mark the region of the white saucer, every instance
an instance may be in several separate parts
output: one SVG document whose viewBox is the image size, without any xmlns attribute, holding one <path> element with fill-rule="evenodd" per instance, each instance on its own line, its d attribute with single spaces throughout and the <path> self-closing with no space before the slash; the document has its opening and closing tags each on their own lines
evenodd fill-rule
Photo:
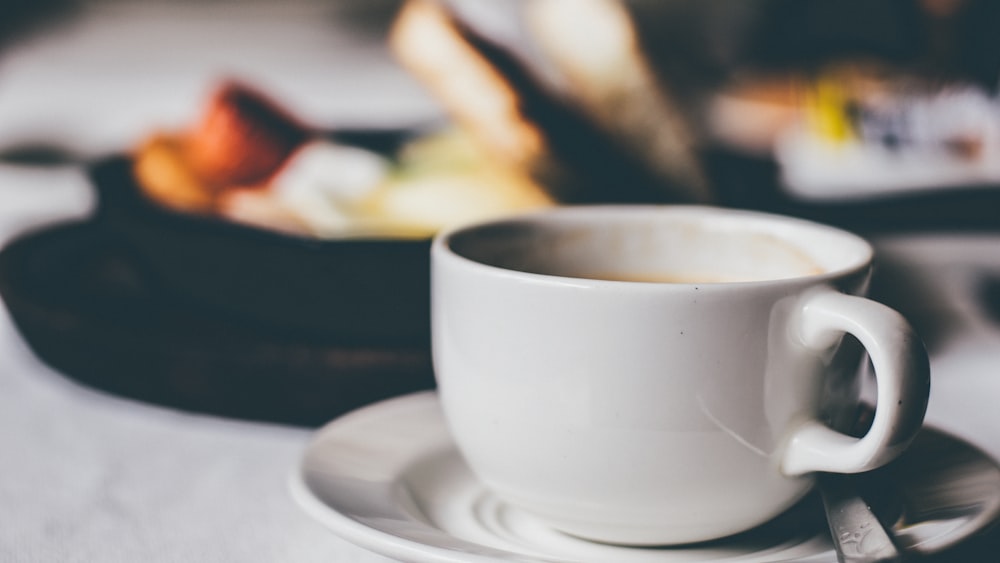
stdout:
<svg viewBox="0 0 1000 563">
<path fill-rule="evenodd" d="M 304 510 L 345 539 L 374 552 L 405 561 L 435 563 L 532 562 L 579 562 L 660 563 L 709 561 L 718 562 L 771 562 L 784 561 L 836 563 L 837 559 L 820 515 L 810 512 L 788 520 L 812 522 L 795 532 L 773 526 L 717 542 L 673 548 L 632 548 L 593 543 L 562 534 L 525 513 L 500 501 L 475 479 L 455 449 L 446 428 L 435 392 L 424 392 L 378 403 L 334 420 L 316 433 L 291 481 L 292 496 Z M 896 525 L 897 536 L 908 547 L 926 554 L 952 546 L 993 520 L 1000 508 L 994 498 L 972 517 L 929 521 L 904 514 L 912 523 Z M 948 464 L 934 463 L 915 471 L 912 463 L 904 465 L 906 474 L 890 477 L 918 491 L 921 483 L 934 483 L 937 502 L 967 504 L 985 489 L 1000 490 L 1000 471 L 992 462 L 973 457 L 976 491 L 961 483 L 955 495 L 941 494 L 950 476 Z M 933 432 L 934 444 L 957 442 Z M 919 441 L 907 455 L 918 461 Z M 797 510 L 818 511 L 814 504 Z"/>
</svg>

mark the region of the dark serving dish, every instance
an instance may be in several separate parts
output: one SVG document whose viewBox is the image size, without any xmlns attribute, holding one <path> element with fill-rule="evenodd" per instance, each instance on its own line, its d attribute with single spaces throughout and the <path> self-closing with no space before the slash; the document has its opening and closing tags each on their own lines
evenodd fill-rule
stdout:
<svg viewBox="0 0 1000 563">
<path fill-rule="evenodd" d="M 239 321 L 285 331 L 301 340 L 349 342 L 356 344 L 429 344 L 429 239 L 353 239 L 321 240 L 273 232 L 212 217 L 176 212 L 163 207 L 143 196 L 132 173 L 132 161 L 124 155 L 96 162 L 89 171 L 99 199 L 95 220 L 134 251 L 136 261 L 168 290 L 230 316 Z M 405 137 L 400 131 L 353 133 L 349 141 L 382 152 L 392 152 Z"/>
<path fill-rule="evenodd" d="M 41 359 L 70 378 L 111 393 L 181 409 L 242 418 L 314 426 L 369 402 L 434 387 L 429 348 L 423 344 L 359 344 L 327 337 L 324 341 L 304 341 L 280 327 L 252 326 L 222 312 L 200 306 L 169 291 L 136 262 L 134 253 L 121 237 L 92 222 L 53 227 L 19 237 L 0 252 L 0 291 L 14 322 L 30 347 Z"/>
</svg>

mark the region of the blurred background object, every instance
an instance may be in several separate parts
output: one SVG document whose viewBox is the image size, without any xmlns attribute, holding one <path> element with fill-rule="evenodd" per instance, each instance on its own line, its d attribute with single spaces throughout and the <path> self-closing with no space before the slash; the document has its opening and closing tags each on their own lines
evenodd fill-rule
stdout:
<svg viewBox="0 0 1000 563">
<path fill-rule="evenodd" d="M 1000 183 L 997 83 L 1000 66 L 1000 40 L 992 31 L 1000 21 L 1000 6 L 985 0 L 501 0 L 487 3 L 467 0 L 216 1 L 201 3 L 146 0 L 49 0 L 11 3 L 1 26 L 0 76 L 5 76 L 0 95 L 0 156 L 7 160 L 90 158 L 135 146 L 148 130 L 189 123 L 221 76 L 235 77 L 265 91 L 317 128 L 350 125 L 403 127 L 438 122 L 446 115 L 474 133 L 471 137 L 499 158 L 518 161 L 561 202 L 692 201 L 744 204 L 730 199 L 712 156 L 719 148 L 775 162 L 779 195 L 818 202 L 955 188 L 994 186 Z M 436 26 L 420 40 L 392 40 L 409 29 Z M 507 110 L 482 105 L 507 95 Z M 62 32 L 34 40 L 57 23 Z M 131 103 L 108 104 L 122 93 Z M 470 80 L 489 75 L 469 92 Z M 46 84 L 43 95 L 29 85 Z M 464 66 L 448 67 L 464 57 Z"/>
<path fill-rule="evenodd" d="M 63 163 L 87 171 L 97 194 L 95 232 L 76 236 L 92 246 L 74 253 L 89 260 L 110 252 L 150 286 L 157 307 L 178 298 L 197 312 L 255 326 L 293 342 L 309 340 L 340 345 L 413 346 L 427 385 L 426 240 L 441 228 L 509 212 L 566 203 L 708 203 L 791 214 L 844 226 L 865 233 L 989 228 L 1000 224 L 1000 117 L 996 89 L 998 60 L 990 31 L 1000 12 L 984 1 L 682 0 L 313 0 L 277 1 L 56 0 L 15 9 L 0 54 L 0 168 L 50 170 Z M 128 294 L 104 290 L 125 310 Z M 149 334 L 111 327 L 148 343 Z M 88 262 L 104 281 L 117 278 Z"/>
<path fill-rule="evenodd" d="M 948 197 L 948 204 L 974 208 L 994 201 L 1000 180 L 1000 101 L 996 96 L 1000 58 L 994 27 L 1000 23 L 1000 7 L 983 0 L 804 0 L 701 0 L 548 0 L 495 2 L 488 11 L 475 1 L 409 2 L 425 12 L 450 13 L 464 39 L 429 53 L 412 39 L 393 42 L 405 68 L 425 84 L 448 114 L 475 130 L 480 141 L 495 142 L 506 114 L 508 131 L 529 128 L 533 134 L 514 145 L 531 153 L 536 174 L 561 202 L 630 201 L 703 201 L 776 210 L 840 221 L 825 211 L 809 206 L 878 202 L 897 197 L 920 213 L 932 212 L 938 202 L 923 201 L 923 194 Z M 444 53 L 477 54 L 479 67 L 493 67 L 491 80 L 468 90 L 471 67 L 450 66 Z M 499 88 L 505 89 L 510 108 L 492 112 L 480 103 Z M 398 37 L 414 20 L 405 11 L 395 27 Z M 492 120 L 490 134 L 484 131 L 483 120 Z M 751 181 L 731 182 L 734 177 L 753 177 Z"/>
<path fill-rule="evenodd" d="M 996 97 L 1000 70 L 1000 39 L 994 31 L 1000 22 L 1000 5 L 986 0 L 915 0 L 837 1 L 753 0 L 738 3 L 710 0 L 706 2 L 632 0 L 627 2 L 646 52 L 663 82 L 671 86 L 703 144 L 720 144 L 774 158 L 780 167 L 778 179 L 786 195 L 813 201 L 875 198 L 954 188 L 963 190 L 1000 185 L 1000 100 Z"/>
</svg>

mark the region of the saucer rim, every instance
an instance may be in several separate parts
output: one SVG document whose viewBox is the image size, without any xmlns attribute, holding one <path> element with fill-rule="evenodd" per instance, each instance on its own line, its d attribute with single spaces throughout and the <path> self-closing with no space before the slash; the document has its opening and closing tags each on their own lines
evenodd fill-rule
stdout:
<svg viewBox="0 0 1000 563">
<path fill-rule="evenodd" d="M 370 418 L 373 412 L 390 411 L 396 406 L 422 402 L 439 410 L 440 403 L 437 390 L 428 390 L 403 395 L 372 403 L 336 417 L 315 430 L 290 474 L 288 484 L 292 499 L 305 512 L 342 539 L 374 553 L 414 563 L 498 563 L 506 561 L 526 563 L 572 563 L 572 559 L 552 555 L 523 553 L 463 539 L 429 523 L 421 522 L 429 528 L 478 547 L 497 552 L 488 554 L 471 552 L 408 538 L 371 526 L 324 501 L 307 483 L 308 459 L 315 454 L 317 445 L 330 439 L 328 435 L 332 429 L 357 418 Z M 989 515 L 984 514 L 961 527 L 962 531 L 947 541 L 920 553 L 923 557 L 941 553 L 988 528 L 993 518 L 1000 514 L 1000 502 Z M 818 551 L 805 557 L 814 563 L 833 563 L 838 559 L 831 545 L 828 550 Z M 943 430 L 927 427 L 927 429 L 946 438 L 969 444 L 960 438 Z M 984 455 L 977 447 L 971 446 Z"/>
<path fill-rule="evenodd" d="M 359 547 L 380 555 L 413 563 L 497 563 L 506 562 L 531 563 L 572 563 L 572 559 L 543 557 L 510 551 L 483 544 L 476 544 L 484 548 L 498 551 L 496 555 L 484 555 L 452 549 L 405 538 L 370 526 L 345 514 L 321 500 L 306 484 L 306 461 L 315 446 L 322 441 L 332 427 L 339 426 L 350 419 L 366 417 L 372 410 L 391 410 L 395 405 L 423 401 L 439 404 L 438 392 L 433 390 L 415 392 L 372 403 L 334 418 L 314 431 L 288 478 L 288 488 L 293 501 L 305 512 L 340 538 Z M 808 555 L 806 560 L 815 563 L 836 563 L 835 551 L 831 548 Z M 447 532 L 426 524 L 435 530 Z M 775 563 L 788 560 L 777 559 Z"/>
</svg>

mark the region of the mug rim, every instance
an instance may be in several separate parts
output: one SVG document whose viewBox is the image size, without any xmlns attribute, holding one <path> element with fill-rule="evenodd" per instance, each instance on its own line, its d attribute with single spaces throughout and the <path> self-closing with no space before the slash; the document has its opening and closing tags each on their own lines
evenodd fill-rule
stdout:
<svg viewBox="0 0 1000 563">
<path fill-rule="evenodd" d="M 439 232 L 433 239 L 431 246 L 432 262 L 447 260 L 465 268 L 485 274 L 516 278 L 523 281 L 593 288 L 615 289 L 632 288 L 639 289 L 760 287 L 786 283 L 816 283 L 848 277 L 871 267 L 875 252 L 871 243 L 859 235 L 831 225 L 787 215 L 759 211 L 698 204 L 601 204 L 597 205 L 565 205 L 495 218 L 457 226 Z M 578 219 L 620 216 L 641 213 L 647 216 L 657 214 L 693 216 L 721 216 L 753 222 L 780 223 L 794 229 L 803 229 L 835 236 L 843 240 L 843 244 L 854 244 L 861 252 L 859 257 L 849 261 L 843 266 L 825 269 L 819 273 L 743 281 L 687 281 L 665 282 L 634 280 L 612 280 L 542 273 L 513 269 L 486 263 L 460 253 L 451 246 L 456 237 L 477 231 L 508 225 L 512 226 L 533 224 L 552 219 Z"/>
</svg>

